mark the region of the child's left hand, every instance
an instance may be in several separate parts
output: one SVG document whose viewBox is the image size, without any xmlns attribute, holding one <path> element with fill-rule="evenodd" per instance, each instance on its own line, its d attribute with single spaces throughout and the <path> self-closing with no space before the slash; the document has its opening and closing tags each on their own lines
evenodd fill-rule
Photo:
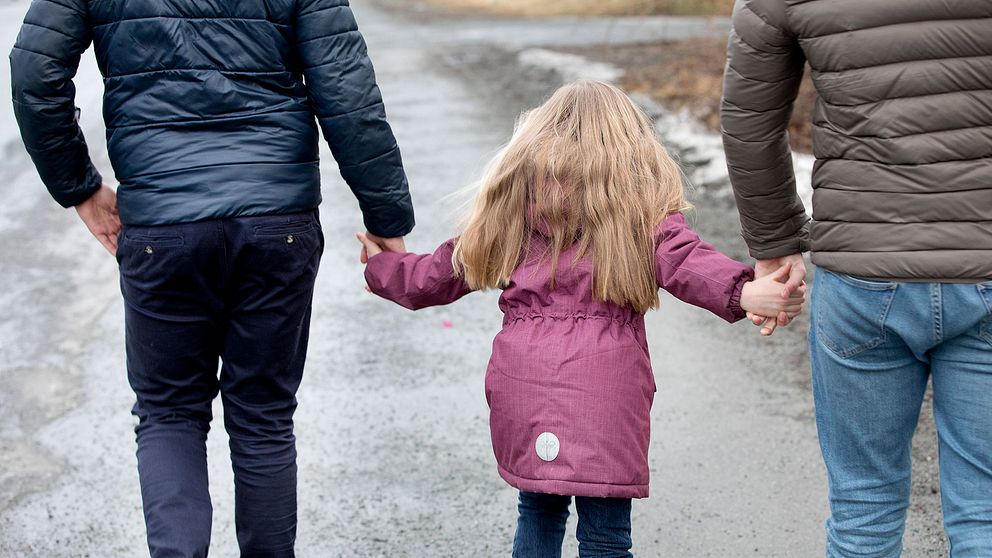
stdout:
<svg viewBox="0 0 992 558">
<path fill-rule="evenodd" d="M 803 284 L 788 298 L 782 296 L 782 282 L 788 277 L 792 267 L 792 263 L 787 263 L 771 274 L 746 283 L 743 288 L 740 302 L 741 308 L 758 316 L 776 317 L 783 312 L 792 317 L 802 312 L 802 308 L 805 301 L 806 285 Z M 771 334 L 770 328 L 762 327 L 761 334 L 767 336 Z"/>
</svg>

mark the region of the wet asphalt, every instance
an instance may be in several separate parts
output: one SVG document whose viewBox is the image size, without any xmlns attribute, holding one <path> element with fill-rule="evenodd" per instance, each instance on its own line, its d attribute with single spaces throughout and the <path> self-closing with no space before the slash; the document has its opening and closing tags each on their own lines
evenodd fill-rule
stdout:
<svg viewBox="0 0 992 558">
<path fill-rule="evenodd" d="M 516 493 L 497 476 L 489 440 L 483 377 L 491 342 L 501 323 L 494 293 L 474 294 L 454 306 L 411 313 L 365 294 L 353 234 L 362 225 L 359 212 L 326 149 L 322 152 L 325 200 L 321 212 L 327 244 L 315 297 L 310 354 L 296 418 L 300 474 L 299 557 L 508 557 L 514 526 Z M 5 130 L 0 173 L 8 201 L 0 207 L 0 309 L 0 546 L 1 557 L 127 557 L 147 555 L 135 465 L 131 403 L 124 367 L 122 313 L 115 262 L 89 236 L 71 211 L 61 211 L 47 196 L 22 150 Z M 634 504 L 634 552 L 641 557 L 823 556 L 822 524 L 826 516 L 825 476 L 817 447 L 804 344 L 806 320 L 765 340 L 748 324 L 727 325 L 703 311 L 664 297 L 662 310 L 648 315 L 648 333 L 659 387 L 653 415 L 651 497 Z M 391 121 L 403 151 L 420 223 L 407 242 L 412 251 L 430 251 L 454 232 L 455 193 L 471 183 L 508 134 L 518 111 L 538 102 L 562 80 L 555 72 L 521 67 L 515 51 L 527 47 L 654 40 L 723 32 L 722 21 L 664 19 L 515 21 L 441 17 L 362 4 L 355 8 L 376 66 Z M 919 462 L 904 557 L 946 555 L 940 533 L 932 430 L 923 430 L 914 453 Z M 214 514 L 212 556 L 236 556 L 232 482 L 225 435 L 218 422 L 208 442 Z M 745 259 L 732 200 L 726 190 L 708 188 L 695 194 L 697 231 L 729 254 Z M 84 124 L 95 160 L 110 178 L 99 118 L 99 79 L 90 61 L 77 79 Z M 26 2 L 0 3 L 0 13 L 8 22 L 22 16 Z M 572 518 L 564 556 L 576 556 Z M 8 49 L 17 26 L 3 25 L 3 48 Z"/>
</svg>

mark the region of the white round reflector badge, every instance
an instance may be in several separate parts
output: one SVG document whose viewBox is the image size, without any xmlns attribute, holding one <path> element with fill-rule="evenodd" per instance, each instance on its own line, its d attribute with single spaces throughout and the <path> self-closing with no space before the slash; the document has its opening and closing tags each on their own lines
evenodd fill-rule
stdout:
<svg viewBox="0 0 992 558">
<path fill-rule="evenodd" d="M 558 455 L 560 448 L 559 440 L 556 435 L 549 432 L 544 432 L 537 437 L 536 446 L 537 455 L 544 461 L 553 461 Z"/>
</svg>

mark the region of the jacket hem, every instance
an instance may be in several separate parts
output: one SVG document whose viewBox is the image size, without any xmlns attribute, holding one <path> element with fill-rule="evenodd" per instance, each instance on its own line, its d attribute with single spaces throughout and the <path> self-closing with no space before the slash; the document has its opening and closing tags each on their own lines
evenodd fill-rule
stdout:
<svg viewBox="0 0 992 558">
<path fill-rule="evenodd" d="M 157 174 L 153 176 L 123 181 L 118 189 L 118 204 L 121 220 L 126 225 L 152 226 L 186 223 L 214 219 L 293 213 L 316 208 L 321 202 L 319 169 L 315 163 L 286 164 L 282 163 L 253 163 L 246 164 L 223 165 Z"/>
<path fill-rule="evenodd" d="M 497 464 L 500 476 L 513 487 L 521 491 L 572 496 L 607 498 L 647 498 L 649 494 L 649 484 L 628 485 L 601 483 L 591 483 L 554 479 L 529 479 L 517 476 Z"/>
<path fill-rule="evenodd" d="M 908 252 L 855 252 L 811 251 L 811 264 L 835 273 L 879 281 L 914 283 L 941 283 L 974 284 L 992 281 L 992 250 L 943 250 Z"/>
</svg>

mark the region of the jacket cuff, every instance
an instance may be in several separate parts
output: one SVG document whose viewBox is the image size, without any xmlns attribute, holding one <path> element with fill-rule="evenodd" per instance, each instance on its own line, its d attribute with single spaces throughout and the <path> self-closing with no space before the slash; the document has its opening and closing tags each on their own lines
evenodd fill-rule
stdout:
<svg viewBox="0 0 992 558">
<path fill-rule="evenodd" d="M 748 247 L 750 255 L 757 260 L 771 259 L 806 252 L 810 250 L 809 235 L 809 223 L 807 220 L 795 234 L 790 237 L 773 242 L 765 242 L 743 235 L 745 241 Z"/>
<path fill-rule="evenodd" d="M 386 288 L 385 281 L 396 266 L 406 253 L 384 251 L 369 257 L 364 272 L 364 276 L 367 285 L 372 293 L 382 297 L 386 295 Z"/>
<path fill-rule="evenodd" d="M 733 288 L 728 305 L 728 309 L 732 318 L 731 322 L 736 322 L 746 317 L 746 311 L 741 308 L 741 298 L 744 285 L 754 279 L 754 271 L 749 269 L 739 277 Z"/>
<path fill-rule="evenodd" d="M 416 224 L 410 196 L 408 195 L 396 202 L 389 210 L 369 211 L 363 212 L 363 223 L 369 232 L 381 238 L 391 238 L 405 236 L 411 232 Z"/>
<path fill-rule="evenodd" d="M 79 182 L 77 186 L 66 190 L 51 188 L 50 193 L 52 196 L 62 207 L 67 208 L 73 207 L 86 201 L 102 187 L 103 179 L 101 175 L 91 163 L 83 180 Z"/>
</svg>

